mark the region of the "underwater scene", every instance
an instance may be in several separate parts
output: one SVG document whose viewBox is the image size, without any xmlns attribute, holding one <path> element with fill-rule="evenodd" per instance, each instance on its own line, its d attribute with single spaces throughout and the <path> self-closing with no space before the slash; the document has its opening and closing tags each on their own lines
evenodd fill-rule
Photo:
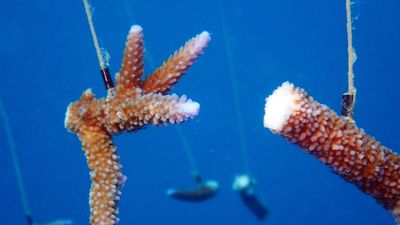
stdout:
<svg viewBox="0 0 400 225">
<path fill-rule="evenodd" d="M 0 54 L 2 73 L 0 82 L 0 225 L 85 225 L 141 224 L 208 225 L 389 225 L 400 224 L 400 157 L 399 120 L 400 46 L 400 0 L 371 0 L 279 1 L 267 0 L 249 1 L 233 0 L 199 1 L 163 0 L 72 1 L 16 0 L 3 2 L 0 8 Z"/>
</svg>

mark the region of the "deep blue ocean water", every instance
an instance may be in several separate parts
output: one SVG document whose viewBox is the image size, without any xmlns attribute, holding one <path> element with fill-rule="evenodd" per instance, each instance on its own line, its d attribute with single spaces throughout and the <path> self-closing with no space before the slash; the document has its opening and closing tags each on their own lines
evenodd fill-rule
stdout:
<svg viewBox="0 0 400 225">
<path fill-rule="evenodd" d="M 344 0 L 306 1 L 249 1 L 227 0 L 182 1 L 142 0 L 92 1 L 94 21 L 101 44 L 111 56 L 110 69 L 114 74 L 118 70 L 126 36 L 132 24 L 140 24 L 144 29 L 146 48 L 146 74 L 161 63 L 188 39 L 204 30 L 211 32 L 212 39 L 206 51 L 171 91 L 180 95 L 185 94 L 202 105 L 198 117 L 181 125 L 202 175 L 219 181 L 221 189 L 217 197 L 200 205 L 174 201 L 166 196 L 165 190 L 171 187 L 190 187 L 194 185 L 190 172 L 190 167 L 175 125 L 147 128 L 135 133 L 125 133 L 114 138 L 128 179 L 120 203 L 120 224 L 231 225 L 255 224 L 284 225 L 390 225 L 394 224 L 391 215 L 371 198 L 344 181 L 316 159 L 264 128 L 262 123 L 265 99 L 281 83 L 288 80 L 305 89 L 318 101 L 329 106 L 336 111 L 340 110 L 341 94 L 347 90 L 347 47 Z M 29 202 L 34 219 L 39 223 L 66 217 L 78 225 L 89 224 L 88 197 L 90 182 L 87 165 L 78 138 L 64 129 L 64 118 L 67 105 L 78 98 L 84 89 L 91 88 L 99 98 L 106 95 L 98 70 L 98 64 L 82 2 L 72 1 L 15 0 L 3 2 L 0 8 L 0 96 L 9 117 Z M 393 150 L 400 151 L 399 132 L 400 32 L 400 2 L 396 0 L 362 0 L 353 4 L 354 30 L 354 44 L 357 54 L 355 85 L 358 91 L 355 116 L 358 125 Z M 0 225 L 24 225 L 25 220 L 3 122 L 0 123 Z M 244 171 L 236 109 L 239 108 L 243 125 L 242 130 L 247 147 L 251 174 L 258 180 L 258 194 L 271 211 L 266 221 L 260 222 L 247 210 L 231 187 L 234 176 Z M 233 89 L 231 71 L 233 71 L 237 88 Z M 239 107 L 235 107 L 235 92 L 238 97 Z"/>
</svg>

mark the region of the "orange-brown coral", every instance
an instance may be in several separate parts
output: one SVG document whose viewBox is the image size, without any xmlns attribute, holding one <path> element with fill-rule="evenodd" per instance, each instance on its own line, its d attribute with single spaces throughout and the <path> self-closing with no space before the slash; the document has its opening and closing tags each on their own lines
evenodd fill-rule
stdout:
<svg viewBox="0 0 400 225">
<path fill-rule="evenodd" d="M 116 76 L 116 87 L 108 91 L 107 98 L 96 99 L 93 93 L 89 90 L 85 91 L 79 100 L 70 104 L 67 110 L 65 122 L 65 127 L 72 132 L 77 134 L 83 146 L 89 168 L 92 182 L 90 196 L 91 224 L 102 225 L 110 225 L 118 223 L 118 202 L 121 194 L 120 189 L 126 178 L 121 174 L 121 166 L 118 161 L 119 157 L 112 142 L 112 136 L 123 131 L 133 131 L 141 128 L 148 124 L 159 125 L 157 124 L 179 123 L 197 115 L 200 107 L 198 103 L 186 98 L 186 96 L 179 97 L 175 95 L 165 95 L 199 55 L 200 55 L 210 39 L 208 32 L 203 32 L 189 41 L 173 55 L 159 68 L 145 80 L 141 80 L 143 73 L 143 36 L 141 26 L 134 25 L 128 35 L 120 72 Z"/>
<path fill-rule="evenodd" d="M 299 88 L 295 88 L 292 84 L 286 82 L 267 98 L 265 109 L 264 126 L 273 132 L 277 133 L 301 147 L 307 152 L 313 155 L 336 171 L 339 175 L 349 182 L 355 184 L 359 189 L 375 198 L 382 206 L 392 212 L 398 222 L 400 207 L 400 159 L 399 155 L 381 144 L 376 140 L 361 129 L 357 128 L 352 121 L 338 115 L 326 106 L 315 101 L 306 92 Z"/>
</svg>

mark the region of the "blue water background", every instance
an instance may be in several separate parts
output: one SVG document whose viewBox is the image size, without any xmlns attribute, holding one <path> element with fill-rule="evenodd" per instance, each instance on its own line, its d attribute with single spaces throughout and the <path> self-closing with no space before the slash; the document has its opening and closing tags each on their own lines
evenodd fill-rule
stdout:
<svg viewBox="0 0 400 225">
<path fill-rule="evenodd" d="M 172 187 L 190 187 L 194 185 L 189 165 L 175 126 L 149 127 L 136 133 L 125 133 L 114 138 L 127 178 L 120 204 L 120 224 L 231 225 L 256 224 L 283 225 L 355 225 L 394 225 L 390 214 L 371 198 L 344 181 L 316 159 L 264 128 L 262 123 L 265 98 L 281 83 L 288 80 L 305 89 L 317 100 L 339 112 L 341 95 L 347 88 L 347 50 L 344 0 L 306 1 L 238 1 L 234 0 L 214 1 L 176 1 L 150 0 L 92 1 L 95 23 L 101 46 L 105 47 L 111 56 L 110 69 L 113 73 L 118 71 L 127 32 L 132 24 L 139 23 L 144 29 L 146 48 L 146 74 L 153 69 L 150 60 L 159 65 L 174 51 L 188 39 L 204 30 L 211 32 L 212 40 L 205 52 L 171 91 L 180 95 L 184 94 L 201 103 L 200 116 L 181 125 L 203 177 L 219 180 L 221 190 L 215 199 L 199 204 L 179 202 L 169 199 L 165 194 L 166 189 Z M 64 118 L 67 105 L 78 98 L 85 89 L 91 88 L 98 97 L 106 96 L 98 70 L 98 63 L 81 1 L 14 0 L 2 2 L 0 9 L 0 95 L 6 108 L 14 137 L 30 206 L 35 220 L 41 222 L 62 218 L 69 218 L 79 225 L 88 224 L 89 213 L 88 198 L 90 183 L 87 165 L 78 138 L 64 129 Z M 400 29 L 400 2 L 396 0 L 373 1 L 361 0 L 353 4 L 354 29 L 354 43 L 357 55 L 355 84 L 358 92 L 355 115 L 357 124 L 390 148 L 400 151 L 399 135 Z M 243 172 L 243 163 L 232 81 L 225 43 L 229 43 L 245 141 L 247 145 L 251 174 L 258 180 L 258 194 L 271 211 L 267 220 L 261 223 L 247 210 L 231 187 L 234 175 Z M 3 123 L 0 128 L 0 225 L 24 225 L 25 221 Z"/>
</svg>

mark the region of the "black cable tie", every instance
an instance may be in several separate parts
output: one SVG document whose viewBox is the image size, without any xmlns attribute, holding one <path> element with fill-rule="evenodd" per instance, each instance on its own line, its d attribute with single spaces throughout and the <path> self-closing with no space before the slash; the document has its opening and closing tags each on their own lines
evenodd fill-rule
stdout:
<svg viewBox="0 0 400 225">
<path fill-rule="evenodd" d="M 102 77 L 107 91 L 108 90 L 112 88 L 114 88 L 114 84 L 112 79 L 108 68 L 104 68 L 100 70 Z"/>
<path fill-rule="evenodd" d="M 347 92 L 342 95 L 342 108 L 341 112 L 342 116 L 349 117 L 349 118 L 353 118 L 354 110 L 354 94 L 350 93 Z"/>
</svg>

